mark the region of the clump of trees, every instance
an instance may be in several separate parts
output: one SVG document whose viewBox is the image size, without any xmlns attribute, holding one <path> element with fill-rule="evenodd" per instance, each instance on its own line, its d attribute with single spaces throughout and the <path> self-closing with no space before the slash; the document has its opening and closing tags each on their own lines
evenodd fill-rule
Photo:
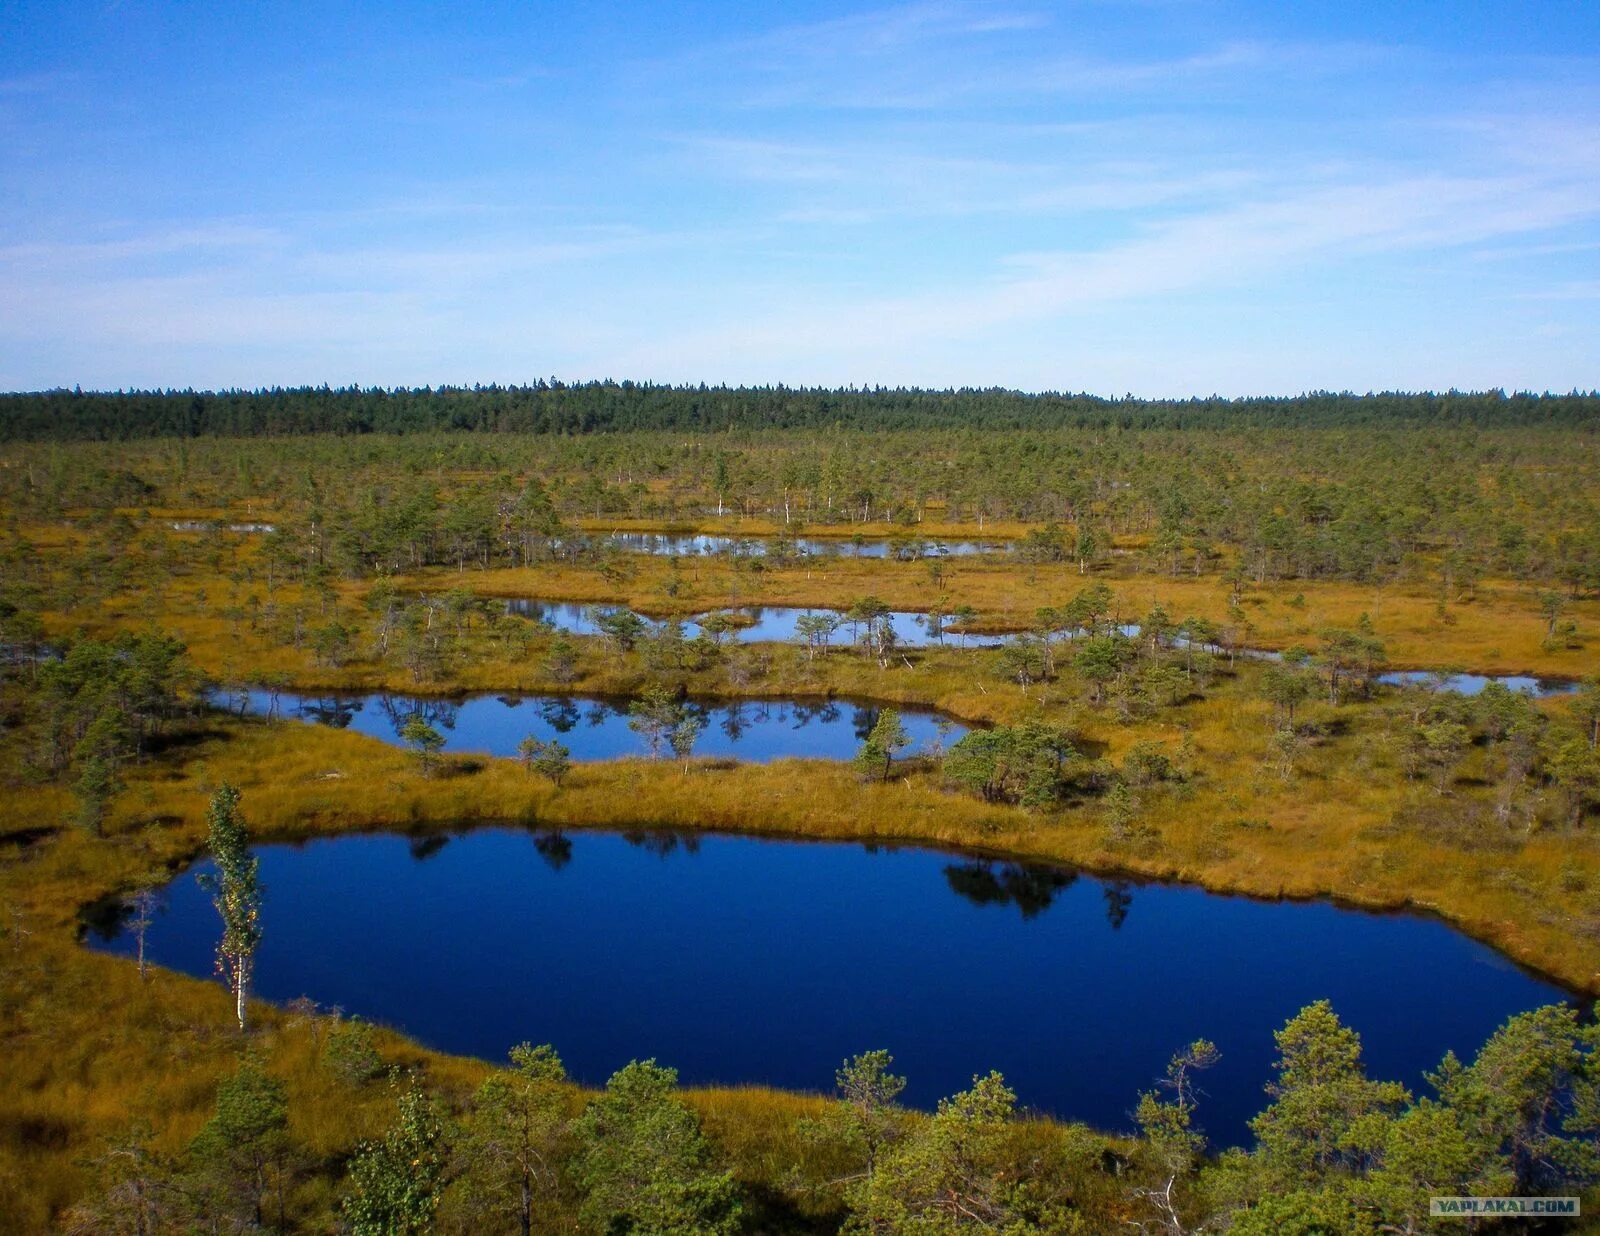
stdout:
<svg viewBox="0 0 1600 1236">
<path fill-rule="evenodd" d="M 1427 1081 L 1434 1094 L 1417 1098 L 1397 1083 L 1371 1080 L 1364 1069 L 1359 1038 L 1324 1001 L 1308 1006 L 1277 1033 L 1276 1077 L 1267 1089 L 1272 1102 L 1252 1123 L 1257 1145 L 1250 1151 L 1229 1151 L 1202 1168 L 1198 1178 L 1212 1210 L 1233 1217 L 1229 1230 L 1256 1233 L 1290 1230 L 1429 1231 L 1428 1198 L 1439 1195 L 1529 1195 L 1578 1190 L 1600 1178 L 1598 1035 L 1568 1006 L 1550 1006 L 1513 1017 L 1492 1036 L 1469 1065 L 1448 1054 Z"/>
<path fill-rule="evenodd" d="M 1117 614 L 1115 596 L 1105 584 L 1097 583 L 1079 590 L 1065 605 L 1037 609 L 1030 629 L 1004 643 L 994 664 L 999 677 L 1018 684 L 1026 695 L 1031 687 L 1069 678 L 1081 684 L 1086 702 L 1097 708 L 1111 704 L 1119 721 L 1128 723 L 1202 696 L 1217 670 L 1217 653 L 1225 647 L 1232 656 L 1235 636 L 1204 619 L 1175 620 L 1159 605 L 1133 623 Z"/>
<path fill-rule="evenodd" d="M 430 724 L 422 712 L 416 711 L 407 716 L 399 730 L 399 738 L 410 750 L 423 776 L 433 776 L 438 768 L 438 758 L 446 743 L 446 738 Z"/>
<path fill-rule="evenodd" d="M 569 1169 L 583 1198 L 579 1213 L 597 1231 L 701 1232 L 711 1236 L 725 1236 L 739 1230 L 742 1207 L 738 1188 L 703 1129 L 700 1119 L 676 1094 L 677 1072 L 649 1060 L 631 1063 L 610 1077 L 603 1092 L 588 1103 L 571 1129 L 579 1146 Z"/>
<path fill-rule="evenodd" d="M 970 731 L 953 745 L 943 761 L 943 775 L 948 781 L 982 797 L 985 801 L 1013 803 L 1039 808 L 1060 801 L 1087 771 L 1067 730 L 1038 720 L 1017 725 Z"/>
<path fill-rule="evenodd" d="M 1458 834 L 1473 818 L 1485 818 L 1504 832 L 1526 834 L 1539 827 L 1576 828 L 1600 806 L 1600 739 L 1594 719 L 1600 715 L 1600 681 L 1590 680 L 1582 685 L 1565 713 L 1542 710 L 1530 695 L 1497 682 L 1487 682 L 1475 696 L 1437 690 L 1427 683 L 1407 689 L 1386 711 L 1389 748 L 1401 773 L 1450 817 Z M 1464 800 L 1459 791 L 1464 783 L 1488 789 L 1486 799 Z"/>
<path fill-rule="evenodd" d="M 1131 1137 L 1031 1118 L 999 1072 L 985 1073 L 926 1113 L 902 1104 L 906 1084 L 886 1050 L 863 1052 L 840 1065 L 834 1094 L 751 1158 L 715 1134 L 680 1092 L 675 1071 L 648 1060 L 625 1065 L 596 1093 L 577 1088 L 553 1048 L 524 1043 L 469 1096 L 430 1088 L 424 1075 L 391 1072 L 391 1115 L 350 1153 L 336 1192 L 347 1231 L 370 1233 L 453 1231 L 723 1233 L 770 1231 L 1085 1233 L 1359 1233 L 1444 1231 L 1427 1213 L 1430 1196 L 1571 1194 L 1600 1182 L 1600 1031 L 1568 1006 L 1549 1006 L 1511 1017 L 1468 1062 L 1449 1054 L 1427 1078 L 1427 1095 L 1367 1074 L 1359 1036 L 1322 1000 L 1301 1010 L 1276 1032 L 1277 1057 L 1249 1146 L 1214 1150 L 1204 1134 L 1204 1075 L 1222 1056 L 1217 1045 L 1200 1039 L 1176 1053 L 1163 1076 L 1136 1100 Z M 157 1153 L 148 1129 L 134 1126 L 91 1164 L 94 1189 L 68 1216 L 68 1231 L 295 1230 L 316 1225 L 315 1199 L 328 1191 L 299 1187 L 325 1167 L 297 1141 L 288 1089 L 269 1058 L 248 1049 L 217 1087 L 214 1114 L 179 1156 Z"/>
<path fill-rule="evenodd" d="M 98 833 L 109 807 L 122 788 L 122 772 L 127 763 L 147 753 L 172 724 L 195 707 L 202 682 L 180 640 L 157 632 L 102 641 L 85 639 L 74 642 L 58 657 L 38 663 L 33 697 L 39 718 L 39 764 L 53 775 L 69 778 L 79 805 L 78 822 L 92 833 Z"/>
<path fill-rule="evenodd" d="M 424 1233 L 433 1231 L 449 1164 L 449 1136 L 437 1103 L 414 1078 L 399 1090 L 396 1120 L 381 1138 L 358 1145 L 349 1167 L 349 1190 L 343 1200 L 343 1212 L 353 1236 L 390 1236 L 395 1233 Z"/>
<path fill-rule="evenodd" d="M 546 777 L 558 790 L 570 772 L 572 765 L 570 749 L 556 740 L 545 741 L 529 735 L 518 744 L 518 757 L 529 773 Z"/>
<path fill-rule="evenodd" d="M 704 715 L 700 710 L 660 686 L 653 686 L 629 705 L 629 727 L 641 736 L 651 757 L 658 758 L 668 750 L 687 768 L 695 744 L 704 726 Z"/>
</svg>

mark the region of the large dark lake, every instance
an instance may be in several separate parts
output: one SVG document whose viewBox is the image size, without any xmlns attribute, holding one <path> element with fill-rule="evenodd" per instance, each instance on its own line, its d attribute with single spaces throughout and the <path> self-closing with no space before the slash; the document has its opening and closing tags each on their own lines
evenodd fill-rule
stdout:
<svg viewBox="0 0 1600 1236">
<path fill-rule="evenodd" d="M 487 827 L 449 836 L 360 835 L 260 848 L 265 907 L 256 992 L 277 1002 L 303 996 L 401 1028 L 432 1047 L 498 1060 L 518 1040 L 554 1043 L 577 1079 L 598 1084 L 627 1060 L 652 1056 L 679 1069 L 686 1084 L 755 1083 L 823 1091 L 847 1054 L 887 1047 L 910 1082 L 906 1098 L 925 1107 L 997 1067 L 1031 1108 L 1127 1130 L 1138 1091 L 1151 1086 L 1174 1051 L 1200 1036 L 1220 1045 L 1223 1063 L 1203 1076 L 1202 1122 L 1220 1143 L 1244 1143 L 1274 1056 L 1271 1033 L 1305 1004 L 1324 996 L 1363 1037 L 1371 1072 L 1417 1086 L 1448 1048 L 1469 1056 L 1506 1016 L 1566 996 L 1431 918 L 1364 913 L 1321 903 L 1262 903 L 1173 886 L 1143 886 L 923 849 L 653 832 L 548 834 Z M 219 920 L 195 878 L 203 866 L 176 879 L 148 936 L 155 961 L 193 975 L 210 975 Z M 89 940 L 122 955 L 135 947 L 129 932 L 102 914 Z"/>
</svg>

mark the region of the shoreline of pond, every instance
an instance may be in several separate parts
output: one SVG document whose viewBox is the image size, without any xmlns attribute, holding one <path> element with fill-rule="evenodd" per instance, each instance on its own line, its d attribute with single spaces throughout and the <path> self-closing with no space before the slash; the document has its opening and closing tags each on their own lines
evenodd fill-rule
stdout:
<svg viewBox="0 0 1600 1236">
<path fill-rule="evenodd" d="M 918 904 L 928 897 L 929 933 L 949 932 L 949 903 L 933 889 L 957 895 L 956 907 L 966 901 L 988 927 L 963 928 L 947 943 L 941 933 L 938 948 L 956 947 L 976 929 L 984 939 L 998 928 L 1010 938 L 1020 932 L 1019 944 L 1037 951 L 1042 941 L 1070 925 L 1071 938 L 1077 939 L 1077 918 L 1087 912 L 1084 903 L 1098 907 L 1101 900 L 1093 894 L 1104 891 L 1107 917 L 1112 917 L 1112 891 L 1117 892 L 1121 913 L 1110 922 L 1111 932 L 1084 953 L 1092 971 L 1114 961 L 1129 945 L 1118 933 L 1131 899 L 1141 932 L 1133 939 L 1146 941 L 1153 930 L 1157 940 L 1174 931 L 1189 939 L 1194 915 L 1199 914 L 1226 934 L 1241 922 L 1255 922 L 1274 908 L 1312 902 L 1336 913 L 1332 918 L 1325 912 L 1308 918 L 1274 916 L 1271 920 L 1284 926 L 1261 937 L 1251 929 L 1245 933 L 1252 938 L 1279 942 L 1260 946 L 1270 955 L 1282 949 L 1311 948 L 1328 974 L 1323 976 L 1336 991 L 1348 988 L 1365 968 L 1347 957 L 1327 932 L 1350 931 L 1349 943 L 1367 949 L 1376 948 L 1395 931 L 1413 943 L 1401 952 L 1410 957 L 1413 947 L 1455 966 L 1482 964 L 1471 960 L 1476 948 L 1493 957 L 1492 965 L 1504 967 L 1517 978 L 1496 980 L 1496 990 L 1520 991 L 1525 987 L 1547 988 L 1538 1003 L 1565 1002 L 1587 1004 L 1584 994 L 1557 979 L 1507 957 L 1499 950 L 1427 910 L 1373 908 L 1348 904 L 1337 898 L 1266 898 L 1216 890 L 1194 882 L 1142 878 L 1139 874 L 1120 871 L 1103 872 L 1078 864 L 1018 857 L 1008 853 L 941 842 L 827 837 L 721 828 L 626 827 L 617 825 L 553 828 L 482 819 L 429 828 L 401 829 L 390 827 L 356 828 L 298 838 L 261 837 L 256 844 L 258 853 L 268 850 L 305 852 L 315 850 L 320 856 L 309 870 L 327 870 L 330 863 L 358 861 L 372 848 L 334 850 L 322 845 L 363 839 L 378 845 L 390 839 L 404 844 L 404 851 L 387 850 L 393 861 L 420 880 L 438 879 L 435 868 L 426 866 L 438 852 L 457 853 L 446 846 L 463 839 L 468 847 L 450 880 L 489 878 L 490 885 L 482 895 L 490 902 L 504 876 L 490 873 L 509 870 L 502 861 L 491 869 L 468 857 L 475 846 L 524 856 L 532 863 L 535 851 L 550 866 L 553 879 L 571 861 L 573 840 L 578 840 L 580 851 L 598 839 L 620 852 L 637 851 L 640 857 L 697 856 L 723 843 L 730 854 L 746 856 L 739 869 L 750 868 L 750 855 L 767 854 L 766 860 L 755 859 L 755 869 L 795 873 L 782 895 L 762 893 L 754 904 L 766 904 L 769 894 L 777 899 L 771 904 L 810 904 L 804 896 L 796 903 L 797 892 L 808 885 L 803 873 L 808 863 L 830 868 L 842 863 L 852 871 L 888 853 L 896 863 L 889 871 L 943 871 L 947 884 L 916 885 Z M 451 1055 L 493 1059 L 494 1049 L 480 1050 L 451 1035 L 439 1036 L 439 1014 L 418 1018 L 406 1015 L 413 1002 L 403 991 L 388 989 L 378 1017 L 412 1041 Z M 772 1073 L 728 1076 L 702 1075 L 690 1084 L 701 1086 L 753 1084 L 804 1094 L 804 1086 L 784 1077 L 782 1067 Z M 93 907 L 86 906 L 79 917 L 79 943 L 93 950 L 118 954 L 124 950 L 95 945 L 89 938 L 91 932 L 104 939 L 118 930 L 117 913 L 108 906 L 99 907 L 110 912 L 109 932 L 106 918 L 95 920 Z M 1104 1113 L 1051 1100 L 1041 1097 L 1030 1105 L 1055 1119 L 1081 1122 L 1097 1128 L 1108 1128 Z M 661 1029 L 676 1022 L 671 1014 L 660 1026 L 654 1019 L 660 1011 L 647 990 L 639 992 L 639 1017 L 653 1029 L 643 1034 L 654 1055 Z M 904 888 L 896 895 L 894 877 L 867 904 L 867 917 L 886 912 L 896 916 L 895 905 L 906 898 Z M 705 959 L 683 963 L 690 986 L 721 962 Z M 324 1001 L 346 994 L 327 985 L 334 973 L 319 965 L 322 987 L 307 989 Z M 1037 1054 L 1027 1035 L 1003 1040 L 998 1055 L 1019 1051 Z M 171 872 L 168 886 L 192 879 L 195 860 L 204 856 L 196 851 L 187 864 Z M 1404 1042 L 1406 1051 L 1416 1055 L 1416 1033 L 1406 1030 L 1407 1038 L 1395 1041 L 1396 1026 L 1388 1027 L 1390 1050 Z M 605 880 L 605 863 L 599 869 L 581 866 L 589 888 L 595 879 Z M 1166 893 L 1141 913 L 1136 893 Z M 1021 913 L 1020 922 L 1009 912 L 994 919 L 988 906 L 1010 906 Z M 190 977 L 203 978 L 204 965 L 198 970 L 184 963 L 171 968 Z M 1045 917 L 1058 898 L 1073 902 L 1076 908 L 1065 908 Z M 971 870 L 975 878 L 958 884 L 952 873 Z M 289 996 L 278 990 L 267 998 L 280 1007 Z M 1005 1022 L 1005 1013 L 991 1010 L 980 1018 Z M 782 1034 L 768 1046 L 782 1058 Z M 540 1036 L 562 1043 L 561 1036 L 539 1029 Z M 1079 1084 L 1067 1079 L 1063 1093 L 1075 1092 Z M 997 898 L 985 891 L 991 884 L 1006 894 Z M 838 891 L 854 904 L 848 884 Z M 532 846 L 524 852 L 516 843 L 523 837 Z M 1210 981 L 1191 969 L 1191 981 Z M 964 918 L 962 907 L 953 911 L 962 922 L 977 922 Z M 871 884 L 878 889 L 882 875 L 873 875 Z M 1431 1065 L 1435 1056 L 1427 1053 L 1424 1067 Z M 429 986 L 447 979 L 424 979 Z M 438 844 L 418 847 L 418 839 Z M 910 1046 L 902 1040 L 900 1046 L 910 1054 Z M 1285 990 L 1294 991 L 1295 982 L 1288 982 Z M 625 841 L 627 849 L 621 851 L 616 843 Z M 1076 884 L 1082 876 L 1092 884 Z M 156 952 L 157 963 L 168 959 Z M 1131 944 L 1137 951 L 1149 945 Z M 571 1026 L 564 1042 L 571 1042 Z M 1392 921 L 1393 929 L 1380 925 Z M 702 904 L 691 896 L 691 905 Z M 936 1034 L 931 1042 L 944 1041 Z M 522 888 L 520 876 L 513 882 Z M 937 1083 L 947 1087 L 948 1078 Z M 1042 927 L 1026 926 L 1037 921 Z"/>
</svg>

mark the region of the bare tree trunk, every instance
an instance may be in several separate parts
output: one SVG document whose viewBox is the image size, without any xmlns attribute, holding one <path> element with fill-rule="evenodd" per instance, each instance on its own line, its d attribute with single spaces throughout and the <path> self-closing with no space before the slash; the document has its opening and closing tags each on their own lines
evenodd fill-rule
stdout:
<svg viewBox="0 0 1600 1236">
<path fill-rule="evenodd" d="M 151 924 L 151 905 L 154 895 L 148 890 L 142 890 L 135 896 L 136 915 L 134 922 L 137 938 L 137 954 L 138 972 L 142 982 L 147 979 L 146 939 L 148 929 Z"/>
</svg>

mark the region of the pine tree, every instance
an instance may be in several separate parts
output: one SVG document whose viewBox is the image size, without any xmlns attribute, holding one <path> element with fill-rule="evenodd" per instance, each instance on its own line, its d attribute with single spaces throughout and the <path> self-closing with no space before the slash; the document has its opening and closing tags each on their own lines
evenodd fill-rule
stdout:
<svg viewBox="0 0 1600 1236">
<path fill-rule="evenodd" d="M 677 1072 L 648 1061 L 630 1063 L 610 1078 L 603 1094 L 591 1102 L 575 1125 L 581 1144 L 573 1172 L 584 1193 L 583 1214 L 594 1227 L 603 1231 L 652 1233 L 665 1236 L 729 1236 L 739 1228 L 742 1209 L 731 1173 L 719 1169 L 698 1117 L 674 1092 Z"/>
<path fill-rule="evenodd" d="M 903 724 L 899 712 L 893 709 L 883 709 L 854 758 L 856 765 L 866 776 L 876 776 L 886 783 L 891 771 L 894 754 L 910 745 L 911 739 Z"/>
</svg>

